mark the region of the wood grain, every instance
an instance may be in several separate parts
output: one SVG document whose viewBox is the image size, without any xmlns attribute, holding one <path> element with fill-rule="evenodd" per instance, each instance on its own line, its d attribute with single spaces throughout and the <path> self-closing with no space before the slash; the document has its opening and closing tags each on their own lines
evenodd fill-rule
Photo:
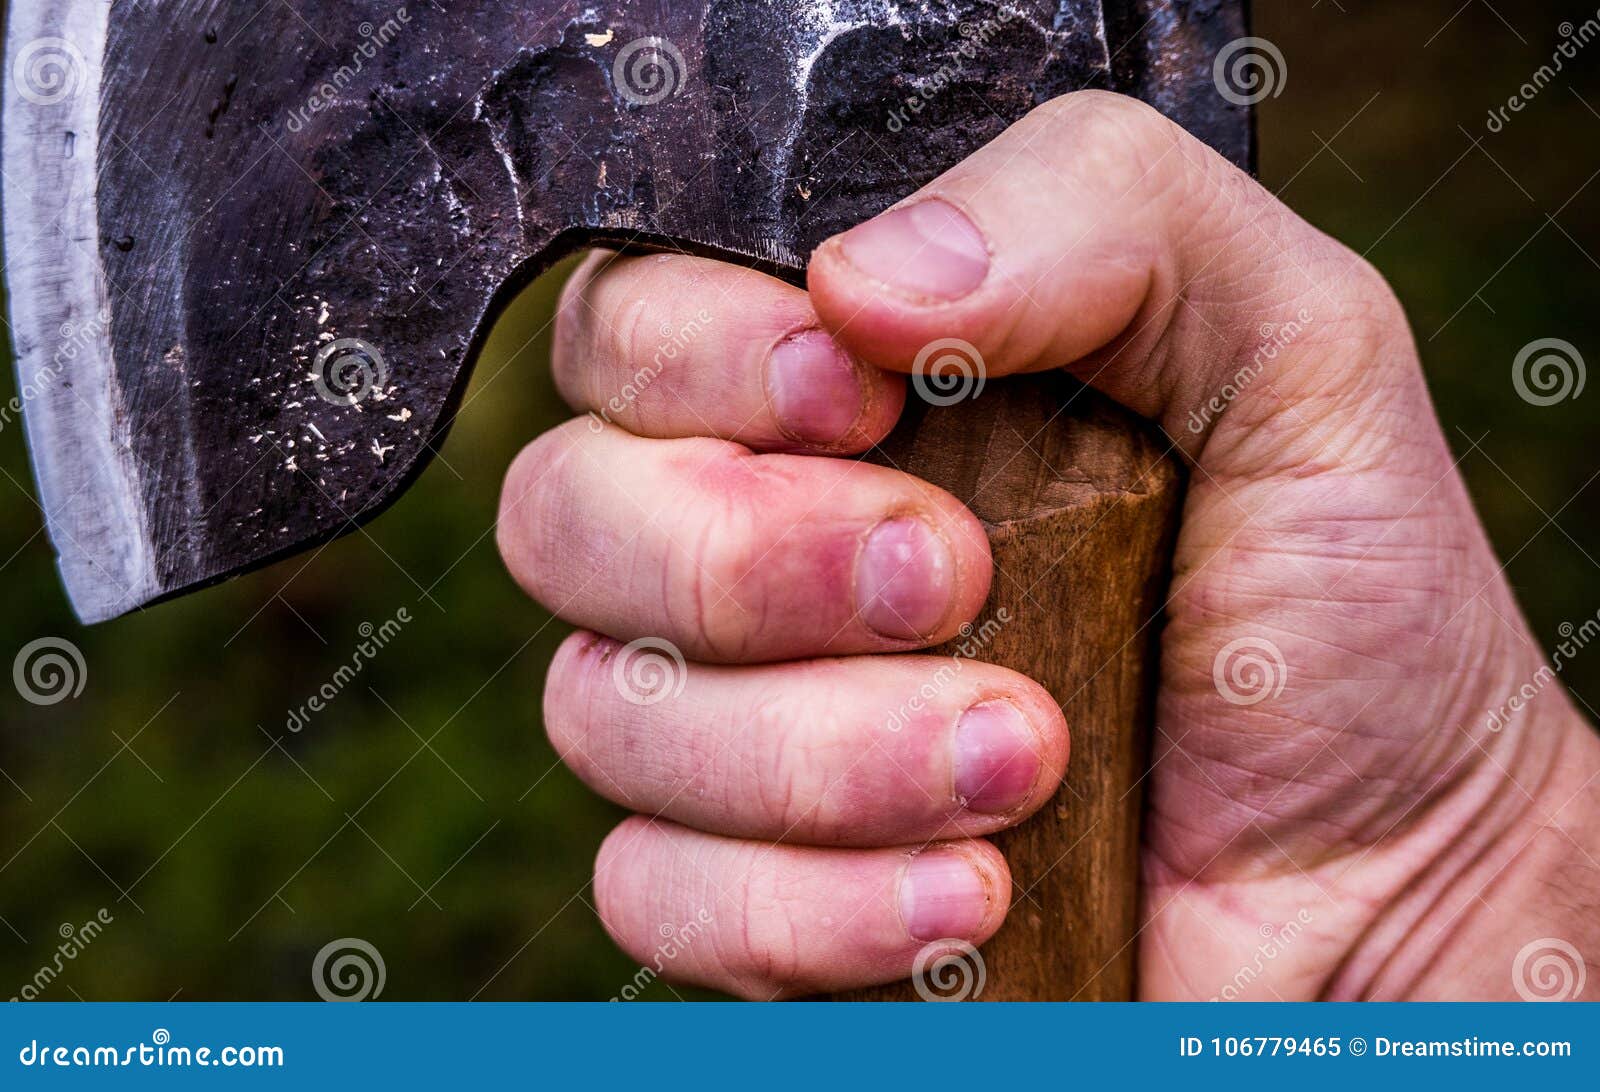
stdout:
<svg viewBox="0 0 1600 1092">
<path fill-rule="evenodd" d="M 1061 702 L 1072 733 L 1068 777 L 1051 804 L 1022 826 L 993 839 L 1007 855 L 1014 879 L 1011 913 L 1001 931 L 981 951 L 986 978 L 981 1000 L 1130 1000 L 1134 991 L 1139 825 L 1160 624 L 1183 483 L 1182 473 L 1154 428 L 1062 375 L 1052 374 L 989 384 L 976 399 L 942 409 L 916 401 L 876 461 L 899 467 L 953 492 L 977 513 L 989 532 L 996 568 L 992 595 L 980 619 L 1008 618 L 977 658 L 1015 669 L 1042 683 Z M 908 983 L 843 994 L 846 1000 L 914 1000 L 918 995 Z"/>
</svg>

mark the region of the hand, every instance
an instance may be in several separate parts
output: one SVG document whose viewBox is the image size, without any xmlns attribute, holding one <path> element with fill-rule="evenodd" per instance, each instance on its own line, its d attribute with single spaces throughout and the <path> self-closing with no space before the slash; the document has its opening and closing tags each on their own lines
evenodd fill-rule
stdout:
<svg viewBox="0 0 1600 1092">
<path fill-rule="evenodd" d="M 1598 957 L 1600 745 L 1543 665 L 1479 524 L 1434 417 L 1403 313 L 1378 275 L 1151 109 L 1113 95 L 1084 92 L 1049 103 L 898 208 L 822 246 L 809 269 L 809 295 L 750 272 L 684 256 L 591 259 L 572 280 L 559 320 L 556 379 L 583 417 L 533 443 L 510 470 L 498 533 L 507 565 L 532 596 L 583 628 L 556 655 L 545 698 L 546 726 L 561 755 L 595 790 L 649 817 L 625 821 L 598 855 L 594 898 L 608 930 L 633 957 L 654 964 L 665 934 L 680 931 L 664 974 L 760 998 L 904 978 L 925 941 L 952 936 L 980 943 L 998 927 L 1009 902 L 1006 863 L 980 836 L 1019 821 L 1050 797 L 1068 755 L 1062 713 L 1026 678 L 975 663 L 903 732 L 882 724 L 939 666 L 912 651 L 946 639 L 985 602 L 991 567 L 980 525 L 948 495 L 892 470 L 824 457 L 862 452 L 893 426 L 916 354 L 936 338 L 961 337 L 979 347 L 990 377 L 1059 366 L 1161 425 L 1192 466 L 1163 640 L 1157 740 L 1145 832 L 1141 992 L 1146 998 L 1513 997 L 1512 963 L 1528 942 L 1553 936 Z M 1272 694 L 1241 705 L 1223 651 L 1241 637 L 1269 649 Z M 647 693 L 628 672 L 649 667 L 619 641 L 666 639 L 692 662 Z M 1539 695 L 1515 712 L 1505 706 L 1528 683 Z M 1263 957 L 1264 930 L 1282 931 Z"/>
</svg>

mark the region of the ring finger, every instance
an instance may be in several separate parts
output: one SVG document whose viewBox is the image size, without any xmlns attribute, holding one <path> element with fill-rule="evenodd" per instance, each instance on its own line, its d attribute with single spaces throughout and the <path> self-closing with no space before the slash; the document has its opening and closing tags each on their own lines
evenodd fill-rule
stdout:
<svg viewBox="0 0 1600 1092">
<path fill-rule="evenodd" d="M 1044 689 L 1017 673 L 973 660 L 926 656 L 859 657 L 737 668 L 678 664 L 647 645 L 628 647 L 582 631 L 567 640 L 552 662 L 544 700 L 546 730 L 562 759 L 592 788 L 625 807 L 725 835 L 826 845 L 901 845 L 994 832 L 1019 821 L 1050 798 L 1067 764 L 1067 729 L 1059 709 Z M 975 647 L 987 639 L 987 628 L 969 638 Z"/>
</svg>

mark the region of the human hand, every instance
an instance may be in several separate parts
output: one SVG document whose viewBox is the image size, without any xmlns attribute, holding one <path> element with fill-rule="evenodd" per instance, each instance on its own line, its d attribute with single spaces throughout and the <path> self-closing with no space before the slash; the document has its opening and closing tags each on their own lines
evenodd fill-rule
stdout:
<svg viewBox="0 0 1600 1092">
<path fill-rule="evenodd" d="M 572 280 L 560 317 L 554 368 L 564 396 L 591 416 L 530 444 L 509 473 L 499 528 L 501 550 L 520 584 L 581 631 L 557 653 L 545 697 L 546 725 L 561 756 L 595 790 L 641 813 L 608 838 L 596 866 L 595 901 L 609 931 L 634 957 L 649 961 L 667 926 L 702 923 L 666 973 L 752 997 L 789 995 L 904 978 L 924 942 L 950 936 L 981 944 L 1003 920 L 1010 885 L 1003 859 L 980 837 L 1023 819 L 1050 796 L 1067 759 L 1067 726 L 1047 694 L 1013 672 L 974 663 L 902 733 L 881 733 L 882 718 L 937 667 L 913 651 L 949 638 L 987 598 L 988 550 L 978 522 L 948 495 L 892 470 L 819 456 L 859 453 L 889 432 L 904 400 L 903 374 L 930 341 L 958 336 L 979 348 L 990 378 L 1060 366 L 1160 425 L 1193 467 L 1167 610 L 1145 846 L 1139 989 L 1145 998 L 1511 997 L 1513 962 L 1529 942 L 1550 936 L 1595 952 L 1600 744 L 1557 685 L 1514 714 L 1503 708 L 1543 667 L 1436 424 L 1404 315 L 1377 273 L 1169 122 L 1132 100 L 1089 91 L 1049 103 L 905 204 L 818 249 L 806 294 L 748 271 L 685 256 L 590 260 Z M 670 701 L 632 694 L 616 671 L 621 640 L 665 638 L 695 661 Z M 1264 651 L 1265 688 L 1241 693 L 1233 654 Z M 1263 930 L 1296 925 L 1264 960 Z"/>
</svg>

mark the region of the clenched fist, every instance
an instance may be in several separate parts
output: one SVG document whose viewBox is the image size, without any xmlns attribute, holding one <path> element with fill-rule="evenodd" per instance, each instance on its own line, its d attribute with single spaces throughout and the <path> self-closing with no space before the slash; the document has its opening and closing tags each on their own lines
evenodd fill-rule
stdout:
<svg viewBox="0 0 1600 1092">
<path fill-rule="evenodd" d="M 1166 618 L 1143 863 L 1140 992 L 1146 999 L 1493 998 L 1512 995 L 1511 965 L 1528 941 L 1553 936 L 1600 957 L 1600 744 L 1557 685 L 1506 711 L 1542 664 L 1438 429 L 1402 309 L 1374 270 L 1147 106 L 1088 91 L 1049 103 L 903 204 L 820 247 L 809 270 L 809 294 L 749 271 L 686 256 L 591 257 L 570 282 L 560 315 L 554 365 L 561 392 L 584 416 L 540 438 L 517 459 L 506 484 L 498 535 L 505 561 L 528 594 L 580 627 L 551 665 L 544 712 L 557 751 L 594 790 L 640 813 L 608 838 L 596 864 L 596 906 L 619 945 L 647 960 L 669 924 L 701 922 L 667 973 L 753 998 L 793 995 L 904 978 L 927 940 L 954 937 L 981 944 L 1004 920 L 1011 892 L 1005 860 L 982 837 L 1022 820 L 1049 798 L 1068 762 L 1068 726 L 1048 694 L 1024 676 L 972 662 L 898 733 L 881 727 L 941 664 L 916 650 L 950 639 L 985 603 L 992 570 L 982 527 L 952 496 L 894 470 L 848 460 L 889 433 L 905 401 L 905 374 L 928 343 L 954 336 L 977 346 L 990 377 L 1060 367 L 1160 425 L 1192 467 Z M 1266 642 L 1284 665 L 1273 700 L 1240 704 L 1215 675 L 1219 652 L 1245 634 Z M 666 701 L 617 685 L 619 645 L 645 637 L 692 660 Z M 1258 958 L 1262 924 L 1296 920 L 1303 930 L 1268 962 Z M 1263 324 L 1296 332 L 1260 353 Z"/>
</svg>

